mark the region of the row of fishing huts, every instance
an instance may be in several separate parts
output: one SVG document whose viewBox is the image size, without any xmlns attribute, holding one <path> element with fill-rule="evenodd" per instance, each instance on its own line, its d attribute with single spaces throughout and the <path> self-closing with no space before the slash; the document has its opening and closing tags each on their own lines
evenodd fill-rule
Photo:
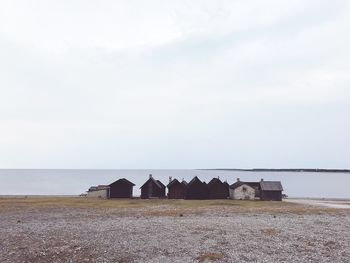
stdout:
<svg viewBox="0 0 350 263">
<path fill-rule="evenodd" d="M 140 187 L 142 199 L 162 198 L 175 199 L 195 199 L 199 200 L 210 199 L 229 199 L 227 198 L 242 200 L 254 200 L 258 199 L 263 200 L 281 201 L 283 188 L 280 181 L 264 181 L 262 178 L 260 182 L 245 182 L 238 180 L 230 186 L 226 181 L 222 182 L 219 178 L 214 178 L 208 183 L 203 182 L 196 176 L 188 183 L 184 180 L 180 181 L 169 176 L 169 182 L 166 187 L 161 181 L 157 180 L 151 175 L 149 175 L 149 179 Z M 124 178 L 122 178 L 108 185 L 91 186 L 86 195 L 89 197 L 112 198 L 133 198 L 133 188 L 135 184 Z M 168 188 L 168 192 L 166 196 L 166 188 Z"/>
</svg>

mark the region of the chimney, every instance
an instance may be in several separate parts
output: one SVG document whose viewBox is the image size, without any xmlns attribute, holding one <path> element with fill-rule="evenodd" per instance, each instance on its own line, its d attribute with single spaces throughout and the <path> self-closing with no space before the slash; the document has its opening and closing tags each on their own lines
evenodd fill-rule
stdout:
<svg viewBox="0 0 350 263">
<path fill-rule="evenodd" d="M 262 177 L 261 180 L 262 183 L 264 181 Z"/>
<path fill-rule="evenodd" d="M 240 178 L 237 178 L 237 182 L 240 182 Z"/>
<path fill-rule="evenodd" d="M 169 176 L 169 182 L 170 184 L 172 180 L 172 176 Z"/>
<path fill-rule="evenodd" d="M 152 178 L 152 174 L 149 174 L 149 178 Z"/>
</svg>

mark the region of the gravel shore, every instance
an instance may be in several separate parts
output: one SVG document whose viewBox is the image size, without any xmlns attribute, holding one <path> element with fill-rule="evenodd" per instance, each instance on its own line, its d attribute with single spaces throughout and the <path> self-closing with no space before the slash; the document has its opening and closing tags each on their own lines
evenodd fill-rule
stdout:
<svg viewBox="0 0 350 263">
<path fill-rule="evenodd" d="M 270 211 L 264 212 L 264 209 L 249 209 L 231 208 L 227 206 L 215 206 L 204 209 L 196 208 L 189 210 L 179 210 L 171 206 L 158 204 L 150 207 L 122 208 L 35 207 L 22 206 L 12 207 L 0 210 L 0 262 L 6 263 L 25 262 L 207 262 L 349 262 L 350 254 L 350 213 L 345 210 L 331 210 L 323 209 L 304 213 L 308 208 L 299 212 L 286 210 Z"/>
</svg>

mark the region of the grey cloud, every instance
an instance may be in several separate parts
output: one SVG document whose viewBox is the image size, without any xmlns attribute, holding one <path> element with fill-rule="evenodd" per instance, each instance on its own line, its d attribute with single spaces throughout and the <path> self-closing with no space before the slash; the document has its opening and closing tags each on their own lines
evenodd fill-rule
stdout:
<svg viewBox="0 0 350 263">
<path fill-rule="evenodd" d="M 269 1 L 272 19 L 262 19 L 264 23 L 242 26 L 229 24 L 235 13 L 229 8 L 224 13 L 220 7 L 213 13 L 208 7 L 198 20 L 189 17 L 197 10 L 184 10 L 182 5 L 176 6 L 171 18 L 175 20 L 182 15 L 188 18 L 177 21 L 184 28 L 179 37 L 177 31 L 168 39 L 155 38 L 122 48 L 111 48 L 113 43 L 103 43 L 105 35 L 100 35 L 101 46 L 97 48 L 91 46 L 79 47 L 85 38 L 58 51 L 54 48 L 44 49 L 38 45 L 21 42 L 21 32 L 14 39 L 0 30 L 1 79 L 0 118 L 0 166 L 20 168 L 30 167 L 75 168 L 138 168 L 259 167 L 346 167 L 350 156 L 348 135 L 350 128 L 347 119 L 350 114 L 348 85 L 349 85 L 348 19 L 346 15 L 348 8 L 344 1 L 299 4 L 301 9 L 286 10 L 281 17 L 277 15 L 278 2 Z M 105 22 L 97 22 L 96 27 L 103 27 Z M 241 23 L 250 22 L 244 15 Z M 56 25 L 63 31 L 65 26 Z M 129 37 L 126 33 L 120 39 Z M 211 26 L 206 32 L 205 25 Z"/>
</svg>

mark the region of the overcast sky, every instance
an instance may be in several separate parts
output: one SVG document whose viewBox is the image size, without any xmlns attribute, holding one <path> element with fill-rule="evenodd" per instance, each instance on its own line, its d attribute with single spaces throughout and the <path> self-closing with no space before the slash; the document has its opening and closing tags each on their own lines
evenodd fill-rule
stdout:
<svg viewBox="0 0 350 263">
<path fill-rule="evenodd" d="M 201 1 L 131 1 L 70 1 L 27 1 L 1 0 L 0 5 L 0 168 L 204 168 L 229 167 L 234 168 L 271 167 L 350 168 L 350 1 L 309 0 Z"/>
</svg>

